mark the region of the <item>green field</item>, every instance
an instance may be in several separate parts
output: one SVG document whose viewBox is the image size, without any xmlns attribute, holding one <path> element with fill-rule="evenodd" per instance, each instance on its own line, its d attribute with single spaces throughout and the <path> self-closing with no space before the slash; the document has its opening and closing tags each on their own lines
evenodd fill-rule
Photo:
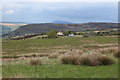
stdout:
<svg viewBox="0 0 120 80">
<path fill-rule="evenodd" d="M 6 54 L 10 53 L 8 54 L 22 53 L 20 54 L 25 53 L 35 53 L 44 52 L 48 51 L 47 52 L 52 49 L 57 49 L 58 47 L 58 49 L 62 48 L 63 49 L 78 48 L 78 49 L 82 47 L 82 48 L 86 46 L 87 44 L 87 47 L 93 47 L 93 48 L 97 46 L 99 47 L 99 44 L 117 44 L 118 42 L 118 38 L 110 37 L 112 38 L 106 37 L 108 38 L 102 37 L 95 37 L 87 38 L 69 37 L 70 38 L 65 38 L 49 39 L 35 39 L 19 40 L 3 40 L 3 52 L 7 53 Z M 88 46 L 92 44 L 92 45 L 96 45 L 94 46 Z"/>
<path fill-rule="evenodd" d="M 23 59 L 8 60 L 3 63 L 3 68 L 2 66 L 3 72 L 3 77 L 6 78 L 118 78 L 118 59 L 116 58 L 113 59 L 117 62 L 116 63 L 111 65 L 105 66 L 89 66 L 73 65 L 61 64 L 59 56 L 58 58 L 49 59 L 48 57 L 50 56 L 45 56 L 41 57 L 37 56 L 38 57 L 30 57 Z M 85 38 L 73 37 L 62 37 L 64 38 L 50 39 L 36 39 L 18 40 L 3 40 L 3 56 L 15 56 L 28 54 L 28 55 L 32 53 L 33 54 L 47 54 L 45 53 L 50 54 L 57 53 L 61 58 L 61 56 L 64 54 L 58 54 L 59 53 L 63 51 L 68 51 L 68 53 L 71 49 L 73 50 L 73 54 L 76 53 L 76 50 L 84 51 L 84 55 L 86 53 L 92 53 L 92 51 L 101 49 L 102 48 L 106 48 L 117 47 L 118 45 L 118 38 L 116 37 L 89 37 Z M 36 58 L 42 61 L 43 64 L 40 66 L 35 66 L 28 64 L 29 60 Z M 109 54 L 105 54 L 113 57 L 113 56 L 110 52 Z"/>
</svg>

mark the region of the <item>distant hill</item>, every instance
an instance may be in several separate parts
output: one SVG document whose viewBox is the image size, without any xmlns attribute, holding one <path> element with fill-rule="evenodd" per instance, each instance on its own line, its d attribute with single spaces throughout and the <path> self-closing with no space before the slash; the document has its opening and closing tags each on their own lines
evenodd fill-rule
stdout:
<svg viewBox="0 0 120 80">
<path fill-rule="evenodd" d="M 17 29 L 16 30 L 2 36 L 17 36 L 27 34 L 38 33 L 42 33 L 47 32 L 51 30 L 64 31 L 73 31 L 88 30 L 96 30 L 107 29 L 118 28 L 118 24 L 116 23 L 89 23 L 75 24 L 62 24 L 48 23 L 43 23 L 39 24 L 30 24 L 22 26 Z"/>
<path fill-rule="evenodd" d="M 9 27 L 2 25 L 0 25 L 0 35 L 9 33 L 11 30 Z"/>
<path fill-rule="evenodd" d="M 9 22 L 3 21 L 0 23 L 5 23 L 16 24 L 27 24 L 24 22 Z"/>
<path fill-rule="evenodd" d="M 17 22 L 19 23 L 15 22 L 2 22 L 4 23 L 0 23 L 0 25 L 4 27 L 5 26 L 11 29 L 11 31 L 13 31 L 20 27 L 20 26 L 27 25 L 22 23 Z"/>
<path fill-rule="evenodd" d="M 70 24 L 72 22 L 62 21 L 54 21 L 50 23 L 59 23 L 66 24 Z"/>
</svg>

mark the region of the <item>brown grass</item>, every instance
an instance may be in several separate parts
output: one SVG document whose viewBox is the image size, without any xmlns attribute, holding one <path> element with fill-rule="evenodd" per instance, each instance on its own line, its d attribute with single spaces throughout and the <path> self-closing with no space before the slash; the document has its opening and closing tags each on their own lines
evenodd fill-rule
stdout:
<svg viewBox="0 0 120 80">
<path fill-rule="evenodd" d="M 30 57 L 44 57 L 50 55 L 47 53 L 36 53 L 32 54 L 28 54 L 22 55 L 27 58 Z"/>
<path fill-rule="evenodd" d="M 72 56 L 65 56 L 61 58 L 61 63 L 64 64 L 71 64 L 75 65 L 79 64 L 78 60 L 79 58 L 80 57 Z"/>
<path fill-rule="evenodd" d="M 118 50 L 118 48 L 114 47 L 112 48 L 105 48 L 98 50 L 101 51 L 99 52 L 103 54 L 110 53 L 116 53 Z"/>
<path fill-rule="evenodd" d="M 120 58 L 120 51 L 119 51 L 115 53 L 112 54 L 117 58 Z"/>
<path fill-rule="evenodd" d="M 41 60 L 33 59 L 32 60 L 31 59 L 29 63 L 31 64 L 29 65 L 42 65 L 42 64 Z"/>
<path fill-rule="evenodd" d="M 60 54 L 64 54 L 68 51 L 61 51 L 57 52 Z"/>
<path fill-rule="evenodd" d="M 94 66 L 107 65 L 109 65 L 114 64 L 114 60 L 112 58 L 102 54 L 98 54 L 94 53 L 93 54 L 89 54 L 85 53 L 87 54 L 83 54 L 79 56 L 74 55 L 73 57 L 73 55 L 67 56 L 62 57 L 61 59 L 61 63 L 63 64 L 67 64 L 80 65 Z"/>
<path fill-rule="evenodd" d="M 83 54 L 82 56 L 81 54 L 79 61 L 80 65 L 95 66 L 98 66 L 99 65 L 99 61 L 97 61 L 97 58 L 98 54 Z"/>
<path fill-rule="evenodd" d="M 58 54 L 53 53 L 55 54 L 50 54 L 48 57 L 49 59 L 58 58 Z"/>
<path fill-rule="evenodd" d="M 80 60 L 79 61 L 81 65 L 95 66 L 105 65 L 109 65 L 114 64 L 114 60 L 112 58 L 102 54 L 98 54 L 94 53 L 95 54 L 85 54 L 81 56 L 80 55 Z"/>
<path fill-rule="evenodd" d="M 98 65 L 110 65 L 115 63 L 115 62 L 111 57 L 104 55 L 100 55 L 102 56 L 98 56 L 97 60 L 98 60 L 100 64 Z"/>
</svg>

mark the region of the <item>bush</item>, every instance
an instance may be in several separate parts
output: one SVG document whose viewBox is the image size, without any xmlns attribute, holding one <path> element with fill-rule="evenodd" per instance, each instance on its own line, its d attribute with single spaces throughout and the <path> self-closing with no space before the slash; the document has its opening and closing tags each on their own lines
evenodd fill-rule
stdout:
<svg viewBox="0 0 120 80">
<path fill-rule="evenodd" d="M 114 56 L 118 58 L 120 58 L 120 51 L 119 51 L 115 53 L 114 52 Z"/>
<path fill-rule="evenodd" d="M 42 62 L 40 60 L 36 60 L 34 59 L 30 61 L 30 65 L 42 65 Z"/>
<path fill-rule="evenodd" d="M 50 38 L 58 38 L 57 33 L 57 31 L 53 30 L 47 33 L 49 39 Z"/>
<path fill-rule="evenodd" d="M 78 61 L 79 57 L 71 56 L 70 56 L 65 56 L 61 58 L 61 63 L 64 64 L 71 64 L 76 65 L 80 63 Z"/>
</svg>

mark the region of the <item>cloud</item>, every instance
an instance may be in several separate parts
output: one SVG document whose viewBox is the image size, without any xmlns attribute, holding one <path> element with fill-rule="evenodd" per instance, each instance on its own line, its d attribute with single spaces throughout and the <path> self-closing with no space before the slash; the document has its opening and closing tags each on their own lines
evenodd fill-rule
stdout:
<svg viewBox="0 0 120 80">
<path fill-rule="evenodd" d="M 14 13 L 14 10 L 8 10 L 7 9 L 6 14 L 10 14 Z"/>
<path fill-rule="evenodd" d="M 118 6 L 117 8 L 117 3 L 97 3 L 99 2 L 95 3 L 90 2 L 90 3 L 85 2 L 81 2 L 75 3 L 76 2 L 71 3 L 67 2 L 58 2 L 54 3 L 40 2 L 26 2 L 22 3 L 6 3 L 9 5 L 4 6 L 5 15 L 3 12 L 3 19 L 4 21 L 8 21 L 29 22 L 51 22 L 57 20 L 65 21 L 76 22 L 82 22 L 99 21 L 110 21 L 108 22 L 116 21 L 117 17 L 117 13 L 116 15 Z M 7 15 L 6 12 L 9 14 L 13 14 L 11 15 Z"/>
<path fill-rule="evenodd" d="M 6 2 L 4 3 L 0 3 L 1 7 L 2 5 L 2 9 L 0 11 L 2 11 L 3 16 L 5 13 L 6 15 L 9 14 L 13 14 L 22 9 L 23 7 L 23 5 L 18 3 L 12 2 L 14 3 L 10 2 Z"/>
<path fill-rule="evenodd" d="M 2 2 L 4 3 L 0 3 L 0 6 L 1 4 L 3 8 L 19 8 L 23 7 L 23 5 L 16 2 Z"/>
</svg>

